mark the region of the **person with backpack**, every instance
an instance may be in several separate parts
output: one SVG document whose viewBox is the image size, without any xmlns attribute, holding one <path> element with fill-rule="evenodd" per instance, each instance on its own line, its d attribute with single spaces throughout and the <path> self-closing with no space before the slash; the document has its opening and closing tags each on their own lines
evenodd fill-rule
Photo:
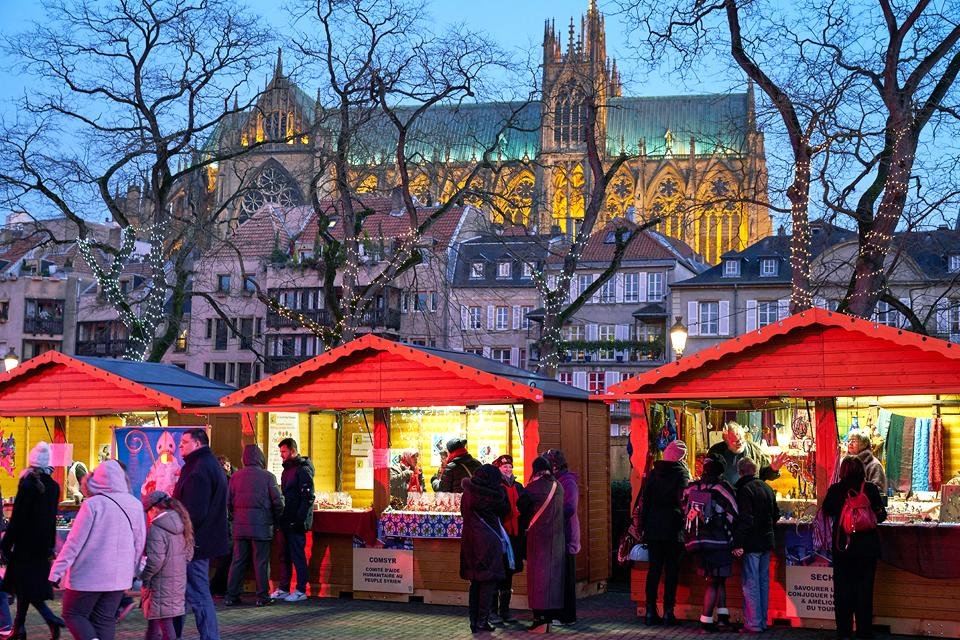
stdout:
<svg viewBox="0 0 960 640">
<path fill-rule="evenodd" d="M 822 506 L 822 511 L 833 519 L 833 561 L 834 603 L 837 638 L 854 638 L 854 620 L 857 638 L 872 638 L 873 591 L 876 568 L 880 553 L 880 540 L 876 525 L 888 517 L 878 488 L 874 483 L 867 481 L 862 460 L 854 456 L 846 456 L 841 462 L 838 481 L 829 487 Z"/>
<path fill-rule="evenodd" d="M 642 502 L 640 520 L 643 537 L 649 553 L 649 567 L 646 582 L 646 600 L 645 623 L 649 625 L 675 625 L 677 621 L 673 611 L 679 577 L 680 559 L 683 549 L 683 513 L 681 506 L 684 491 L 690 480 L 690 473 L 684 461 L 686 450 L 685 442 L 679 439 L 671 442 L 663 451 L 663 460 L 655 461 L 651 470 L 647 473 L 642 486 Z M 661 575 L 664 575 L 664 612 L 662 618 L 657 610 L 657 593 Z"/>
<path fill-rule="evenodd" d="M 775 548 L 775 523 L 781 518 L 774 491 L 758 475 L 758 465 L 752 458 L 742 458 L 738 464 L 739 479 L 736 484 L 738 515 L 734 532 L 734 556 L 742 559 L 742 587 L 744 598 L 744 612 L 745 622 L 742 632 L 759 633 L 767 628 L 769 593 L 769 568 L 771 551 Z"/>
<path fill-rule="evenodd" d="M 733 531 L 738 511 L 735 489 L 724 479 L 725 463 L 723 457 L 708 457 L 704 463 L 702 477 L 684 490 L 683 498 L 685 545 L 686 550 L 694 555 L 698 564 L 698 573 L 707 580 L 702 613 L 699 622 L 703 632 L 731 631 L 729 610 L 726 606 L 726 580 L 732 574 L 733 554 Z"/>
</svg>

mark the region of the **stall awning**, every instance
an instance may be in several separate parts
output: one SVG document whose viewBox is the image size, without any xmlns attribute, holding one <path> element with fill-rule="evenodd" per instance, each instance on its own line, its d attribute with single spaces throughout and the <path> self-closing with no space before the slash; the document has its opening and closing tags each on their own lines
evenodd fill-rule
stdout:
<svg viewBox="0 0 960 640">
<path fill-rule="evenodd" d="M 217 406 L 222 397 L 235 389 L 229 386 L 169 364 L 134 362 L 102 358 L 74 357 L 54 351 L 49 351 L 24 362 L 13 370 L 0 375 L 0 416 L 104 415 L 134 411 L 157 411 L 174 410 L 180 412 L 196 407 Z"/>
<path fill-rule="evenodd" d="M 542 402 L 545 395 L 587 399 L 587 393 L 541 376 L 475 355 L 398 343 L 371 335 L 366 335 L 222 398 L 221 405 L 235 410 L 300 411 L 322 408 L 453 406 L 531 401 Z"/>
<path fill-rule="evenodd" d="M 839 313 L 818 309 L 812 309 L 719 344 L 610 387 L 604 399 L 610 400 L 643 397 L 659 399 L 773 397 L 824 397 L 956 393 L 960 366 L 960 345 Z"/>
</svg>

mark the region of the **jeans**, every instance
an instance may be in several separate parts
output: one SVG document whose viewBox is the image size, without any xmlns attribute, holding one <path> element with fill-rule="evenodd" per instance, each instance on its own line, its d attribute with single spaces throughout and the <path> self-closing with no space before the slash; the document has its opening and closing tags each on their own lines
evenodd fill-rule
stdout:
<svg viewBox="0 0 960 640">
<path fill-rule="evenodd" d="M 306 540 L 306 534 L 284 530 L 279 532 L 283 539 L 281 574 L 279 588 L 286 590 L 290 585 L 292 577 L 292 568 L 296 567 L 296 591 L 306 592 L 308 570 L 305 552 Z"/>
<path fill-rule="evenodd" d="M 491 611 L 493 596 L 496 589 L 496 581 L 475 581 L 471 580 L 469 590 L 469 618 L 472 631 L 480 624 L 488 622 Z"/>
<path fill-rule="evenodd" d="M 853 624 L 856 620 L 856 636 L 862 638 L 869 637 L 872 633 L 872 616 L 874 583 L 877 561 L 876 557 L 851 556 L 834 553 L 834 595 L 835 617 L 838 637 L 846 638 L 853 637 Z"/>
<path fill-rule="evenodd" d="M 209 559 L 195 559 L 187 563 L 187 583 L 185 597 L 187 607 L 193 611 L 198 632 L 201 640 L 220 640 L 216 613 L 209 585 Z"/>
<path fill-rule="evenodd" d="M 646 614 L 657 614 L 657 595 L 661 574 L 664 578 L 664 613 L 673 612 L 679 578 L 680 564 L 680 558 L 684 548 L 682 543 L 674 541 L 651 541 L 647 543 L 649 555 L 649 568 L 645 584 L 646 598 Z"/>
<path fill-rule="evenodd" d="M 9 629 L 13 623 L 9 603 L 9 594 L 0 591 L 0 629 Z"/>
<path fill-rule="evenodd" d="M 770 551 L 760 553 L 752 552 L 744 553 L 742 560 L 742 584 L 744 599 L 744 606 L 745 628 L 754 631 L 761 631 L 767 628 L 767 621 L 769 594 L 769 579 Z"/>
<path fill-rule="evenodd" d="M 149 619 L 145 635 L 145 640 L 177 640 L 178 637 L 174 627 L 174 618 Z"/>
<path fill-rule="evenodd" d="M 234 538 L 233 553 L 228 579 L 226 596 L 232 600 L 238 599 L 242 590 L 246 567 L 252 554 L 257 599 L 261 601 L 269 600 L 269 564 L 271 548 L 271 540 L 259 540 L 247 538 Z"/>
<path fill-rule="evenodd" d="M 67 627 L 75 640 L 114 640 L 116 632 L 116 612 L 124 591 L 99 592 L 77 591 L 70 589 L 64 589 L 62 606 L 63 617 Z"/>
</svg>

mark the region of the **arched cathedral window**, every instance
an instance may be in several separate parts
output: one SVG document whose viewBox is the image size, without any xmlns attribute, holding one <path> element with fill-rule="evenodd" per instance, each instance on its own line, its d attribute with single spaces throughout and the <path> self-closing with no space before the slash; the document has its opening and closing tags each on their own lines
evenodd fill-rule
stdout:
<svg viewBox="0 0 960 640">
<path fill-rule="evenodd" d="M 240 223 L 249 218 L 264 205 L 275 204 L 284 207 L 298 206 L 302 204 L 299 188 L 287 173 L 279 166 L 268 166 L 263 168 L 253 181 L 248 185 L 241 201 Z"/>
<path fill-rule="evenodd" d="M 574 85 L 569 83 L 560 88 L 555 99 L 554 114 L 554 144 L 567 146 L 583 143 L 586 138 L 587 103 L 584 94 Z"/>
</svg>

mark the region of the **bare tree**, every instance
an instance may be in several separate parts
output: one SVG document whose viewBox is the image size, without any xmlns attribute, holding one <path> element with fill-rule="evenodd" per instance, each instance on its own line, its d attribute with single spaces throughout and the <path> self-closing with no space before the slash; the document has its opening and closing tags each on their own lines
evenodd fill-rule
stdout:
<svg viewBox="0 0 960 640">
<path fill-rule="evenodd" d="M 7 51 L 19 60 L 35 81 L 21 100 L 19 120 L 4 124 L 0 174 L 7 201 L 31 212 L 37 220 L 57 215 L 75 222 L 79 229 L 79 246 L 106 297 L 130 332 L 127 358 L 159 360 L 177 338 L 190 294 L 192 260 L 219 232 L 220 211 L 212 205 L 206 168 L 222 159 L 205 147 L 207 140 L 251 102 L 238 104 L 249 74 L 261 66 L 269 36 L 256 19 L 234 3 L 217 0 L 59 0 L 47 7 L 47 19 L 6 43 Z M 139 259 L 148 265 L 147 285 L 133 298 L 120 290 L 118 279 L 123 270 Z M 89 232 L 87 221 L 105 216 L 120 227 L 120 242 L 106 242 Z M 138 185 L 138 201 L 132 204 L 126 196 L 130 184 Z M 146 243 L 146 250 L 136 248 L 138 238 Z M 246 153 L 250 147 L 232 151 Z"/>
</svg>

